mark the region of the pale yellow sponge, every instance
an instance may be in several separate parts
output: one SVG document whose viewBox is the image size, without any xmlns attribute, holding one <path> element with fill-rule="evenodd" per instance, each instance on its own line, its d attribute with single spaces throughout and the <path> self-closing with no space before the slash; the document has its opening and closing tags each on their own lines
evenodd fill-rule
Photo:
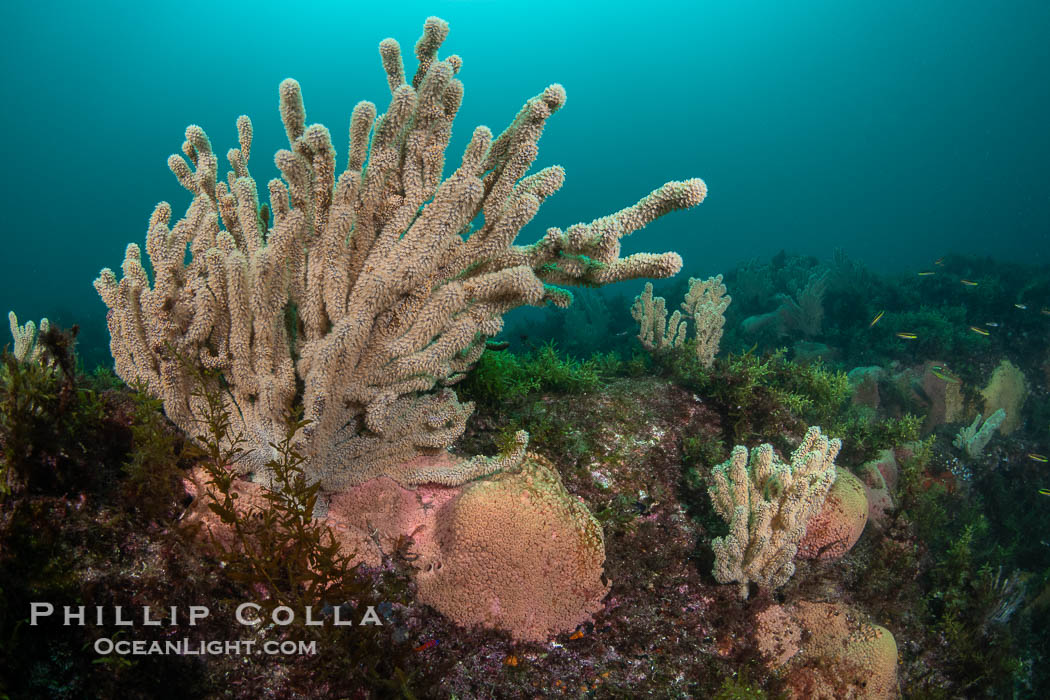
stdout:
<svg viewBox="0 0 1050 700">
<path fill-rule="evenodd" d="M 981 392 L 984 402 L 983 415 L 992 415 L 999 409 L 1003 409 L 1007 415 L 999 427 L 999 432 L 1004 435 L 1010 434 L 1020 426 L 1022 421 L 1022 408 L 1028 393 L 1025 377 L 1019 368 L 1014 365 L 1008 360 L 1004 359 L 993 372 L 988 384 Z"/>
</svg>

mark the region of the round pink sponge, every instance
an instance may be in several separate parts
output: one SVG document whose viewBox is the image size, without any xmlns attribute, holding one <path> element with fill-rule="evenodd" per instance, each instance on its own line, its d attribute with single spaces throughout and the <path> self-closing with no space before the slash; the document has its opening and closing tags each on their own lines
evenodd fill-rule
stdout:
<svg viewBox="0 0 1050 700">
<path fill-rule="evenodd" d="M 516 639 L 543 642 L 552 635 L 573 629 L 601 608 L 600 602 L 610 588 L 602 573 L 605 556 L 602 529 L 584 505 L 566 491 L 557 473 L 540 457 L 529 454 L 519 470 L 496 474 L 466 485 L 461 495 L 440 506 L 435 514 L 434 537 L 421 547 L 417 579 L 419 598 L 461 625 L 479 624 L 509 631 Z"/>
<path fill-rule="evenodd" d="M 822 510 L 810 519 L 806 526 L 806 532 L 799 546 L 798 556 L 805 558 L 834 559 L 848 552 L 858 540 L 868 520 L 868 502 L 863 483 L 845 468 L 837 468 L 837 477 L 828 494 Z"/>
</svg>

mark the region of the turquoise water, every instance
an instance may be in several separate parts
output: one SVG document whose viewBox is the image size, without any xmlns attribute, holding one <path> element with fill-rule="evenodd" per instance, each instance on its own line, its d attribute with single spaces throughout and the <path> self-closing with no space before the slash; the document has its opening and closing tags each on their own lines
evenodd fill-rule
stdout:
<svg viewBox="0 0 1050 700">
<path fill-rule="evenodd" d="M 15 308 L 23 319 L 47 316 L 61 324 L 81 323 L 81 352 L 105 360 L 104 307 L 90 286 L 100 267 L 119 267 L 127 242 L 142 243 L 151 208 L 163 198 L 180 214 L 191 200 L 164 165 L 190 122 L 203 125 L 220 154 L 235 143 L 235 118 L 248 113 L 255 124 L 253 172 L 262 183 L 276 175 L 271 153 L 287 145 L 277 111 L 277 84 L 290 75 L 302 83 L 308 120 L 327 124 L 343 157 L 351 108 L 364 98 L 384 107 L 389 96 L 376 48 L 381 39 L 393 35 L 409 52 L 427 15 L 438 14 L 452 25 L 441 54 L 461 54 L 466 97 L 455 126 L 448 164 L 453 167 L 475 124 L 501 130 L 525 100 L 555 81 L 565 85 L 570 99 L 543 136 L 537 167 L 559 162 L 567 169 L 567 182 L 521 237 L 531 242 L 549 226 L 585 221 L 628 205 L 666 180 L 702 176 L 711 190 L 707 202 L 695 210 L 666 217 L 626 243 L 625 252 L 678 250 L 691 274 L 715 274 L 753 256 L 768 258 L 781 249 L 828 259 L 836 246 L 874 270 L 917 268 L 950 251 L 1040 264 L 1048 262 L 1050 130 L 1046 129 L 1050 92 L 1050 4 L 1043 2 L 902 1 L 724 2 L 404 2 L 388 5 L 317 1 L 305 12 L 284 3 L 8 2 L 0 12 L 0 61 L 7 90 L 0 125 L 5 135 L 5 166 L 0 173 L 5 256 L 0 266 L 0 309 Z"/>
</svg>

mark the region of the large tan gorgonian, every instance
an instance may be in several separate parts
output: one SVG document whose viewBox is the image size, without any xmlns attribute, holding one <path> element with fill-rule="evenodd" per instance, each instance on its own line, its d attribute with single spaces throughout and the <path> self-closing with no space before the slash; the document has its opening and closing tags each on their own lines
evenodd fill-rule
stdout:
<svg viewBox="0 0 1050 700">
<path fill-rule="evenodd" d="M 169 167 L 194 198 L 185 216 L 171 227 L 171 205 L 159 203 L 150 220 L 146 248 L 154 273 L 151 285 L 136 244 L 128 245 L 121 281 L 107 268 L 94 283 L 109 309 L 108 320 L 117 373 L 128 382 L 141 382 L 162 401 L 169 417 L 190 435 L 202 435 L 202 406 L 193 366 L 219 370 L 210 388 L 222 392 L 237 429 L 247 438 L 246 465 L 261 482 L 295 405 L 311 423 L 297 436 L 309 475 L 331 491 L 385 474 L 404 484 L 431 482 L 455 485 L 497 470 L 524 454 L 523 434 L 516 455 L 456 461 L 413 459 L 446 450 L 462 433 L 473 405 L 460 403 L 451 388 L 483 353 L 486 339 L 501 331 L 504 313 L 522 304 L 569 304 L 570 294 L 554 285 L 599 285 L 632 278 L 673 276 L 682 266 L 677 253 L 619 256 L 621 238 L 670 211 L 699 204 L 707 192 L 701 179 L 667 183 L 631 207 L 584 225 L 550 229 L 537 243 L 520 247 L 512 243 L 543 201 L 562 185 L 564 170 L 553 166 L 528 175 L 546 119 L 565 103 L 564 88 L 554 84 L 527 103 L 499 138 L 483 126 L 475 129 L 458 168 L 442 181 L 445 152 L 463 93 L 459 57 L 436 58 L 449 27 L 441 19 L 429 18 L 415 50 L 420 64 L 411 84 L 406 81 L 399 44 L 390 38 L 379 45 L 392 96 L 387 113 L 377 117 L 375 105 L 361 101 L 352 112 L 346 168 L 336 177 L 336 154 L 326 127 L 307 124 L 298 82 L 288 79 L 280 85 L 280 110 L 291 147 L 275 154 L 283 178 L 268 182 L 270 207 L 260 204 L 258 188 L 248 169 L 253 127 L 245 115 L 238 119 L 239 146 L 226 154 L 232 170 L 218 181 L 218 159 L 201 127 L 189 126 L 182 153 L 169 159 Z"/>
<path fill-rule="evenodd" d="M 741 598 L 748 598 L 750 582 L 755 582 L 768 589 L 776 589 L 788 581 L 795 571 L 794 559 L 810 518 L 820 512 L 836 476 L 835 460 L 841 448 L 841 440 L 830 440 L 816 427 L 810 427 L 788 463 L 777 458 L 770 444 L 762 444 L 749 452 L 745 446 L 735 446 L 729 460 L 715 467 L 712 473 L 709 495 L 716 511 L 730 526 L 730 533 L 712 541 L 716 559 L 713 575 L 721 583 L 738 582 Z"/>
</svg>

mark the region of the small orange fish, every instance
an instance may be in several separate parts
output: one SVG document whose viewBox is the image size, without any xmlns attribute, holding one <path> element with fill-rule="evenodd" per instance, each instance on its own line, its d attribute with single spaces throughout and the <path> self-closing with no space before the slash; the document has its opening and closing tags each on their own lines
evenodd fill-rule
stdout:
<svg viewBox="0 0 1050 700">
<path fill-rule="evenodd" d="M 914 333 L 904 332 L 899 332 L 895 335 L 902 339 L 912 340 L 917 339 L 918 335 Z"/>
<path fill-rule="evenodd" d="M 1045 463 L 1049 461 L 1046 456 L 1038 453 L 1029 453 L 1027 456 L 1031 459 L 1038 462 Z"/>
<path fill-rule="evenodd" d="M 878 313 L 872 320 L 869 325 L 869 328 L 872 328 L 885 314 L 885 310 Z"/>
<path fill-rule="evenodd" d="M 515 667 L 518 665 L 518 658 L 514 655 L 509 655 L 504 659 L 504 664 L 508 666 Z"/>
<path fill-rule="evenodd" d="M 936 272 L 934 271 L 921 271 L 917 273 L 919 277 L 932 276 L 936 274 Z"/>
<path fill-rule="evenodd" d="M 414 649 L 415 652 L 420 652 L 425 651 L 437 645 L 439 641 L 438 639 L 431 639 L 419 646 Z"/>
<path fill-rule="evenodd" d="M 989 336 L 990 332 L 986 329 L 980 327 L 974 326 L 970 326 L 969 329 L 974 332 L 980 335 L 985 336 Z"/>
<path fill-rule="evenodd" d="M 974 281 L 967 279 L 960 279 L 961 284 L 965 285 L 966 286 L 971 286 L 973 287 L 978 286 L 978 283 Z"/>
<path fill-rule="evenodd" d="M 574 640 L 582 638 L 584 634 L 582 630 L 576 630 L 569 638 L 570 640 Z"/>
</svg>

